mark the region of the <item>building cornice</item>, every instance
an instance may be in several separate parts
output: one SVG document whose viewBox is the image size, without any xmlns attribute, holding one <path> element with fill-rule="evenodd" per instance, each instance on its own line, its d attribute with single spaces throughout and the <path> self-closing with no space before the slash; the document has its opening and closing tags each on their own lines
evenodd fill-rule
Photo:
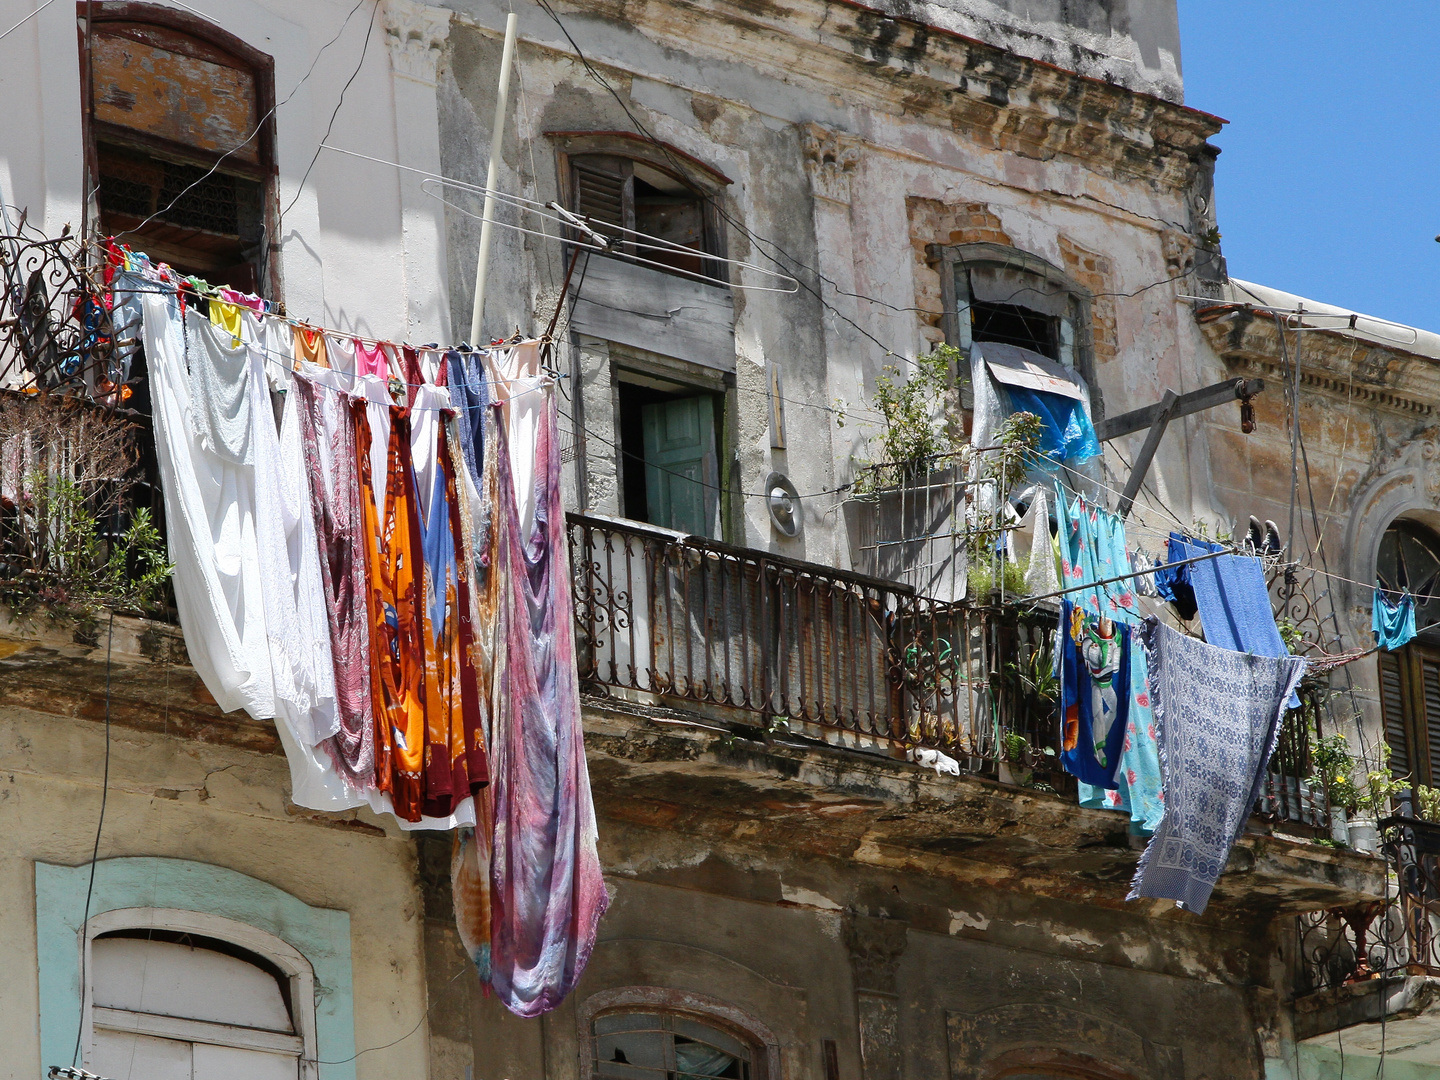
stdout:
<svg viewBox="0 0 1440 1080">
<path fill-rule="evenodd" d="M 1157 97 L 1085 76 L 851 0 L 688 0 L 571 0 L 575 8 L 608 21 L 623 21 L 666 49 L 681 49 L 698 60 L 747 64 L 791 82 L 812 84 L 837 100 L 889 114 L 924 119 L 983 147 L 1043 160 L 1064 157 L 1103 171 L 1172 188 L 1184 187 L 1207 138 L 1219 130 L 1224 120 Z M 590 54 L 589 59 L 621 71 L 629 68 L 618 58 Z"/>
<path fill-rule="evenodd" d="M 1440 364 L 1432 358 L 1362 340 L 1343 332 L 1307 328 L 1304 333 L 1300 378 L 1301 386 L 1321 394 L 1407 416 L 1426 417 L 1440 411 Z M 1283 379 L 1289 369 L 1275 319 L 1246 309 L 1234 309 L 1218 316 L 1203 311 L 1197 320 L 1205 340 L 1231 371 L 1239 375 L 1252 373 L 1273 379 Z M 1295 355 L 1294 331 L 1287 331 L 1286 345 L 1290 356 Z"/>
</svg>

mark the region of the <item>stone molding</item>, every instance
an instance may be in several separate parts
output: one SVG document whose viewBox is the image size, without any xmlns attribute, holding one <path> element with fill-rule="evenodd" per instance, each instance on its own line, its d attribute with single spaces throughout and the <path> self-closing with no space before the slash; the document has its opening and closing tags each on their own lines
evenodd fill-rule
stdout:
<svg viewBox="0 0 1440 1080">
<path fill-rule="evenodd" d="M 1220 130 L 1221 122 L 1209 114 L 1017 55 L 985 43 L 846 0 L 825 0 L 796 8 L 744 3 L 739 0 L 697 0 L 690 4 L 648 9 L 647 37 L 705 60 L 713 58 L 786 73 L 851 106 L 914 119 L 953 132 L 976 145 L 1043 161 L 1063 155 L 1115 176 L 1141 179 L 1173 189 L 1186 189 L 1195 177 L 1207 138 Z M 618 57 L 594 57 L 622 68 L 628 66 Z"/>
<path fill-rule="evenodd" d="M 396 74 L 434 86 L 437 80 L 439 59 L 449 33 L 451 13 L 447 10 L 408 0 L 383 0 L 382 15 L 392 67 Z"/>
<path fill-rule="evenodd" d="M 1411 418 L 1434 416 L 1440 407 L 1440 361 L 1325 330 L 1306 330 L 1299 378 L 1302 387 Z M 1285 374 L 1279 331 L 1273 319 L 1245 309 L 1237 309 L 1220 318 L 1198 324 L 1209 345 L 1231 370 L 1282 379 Z"/>
<path fill-rule="evenodd" d="M 818 198 L 849 206 L 852 199 L 851 178 L 860 161 L 861 140 L 853 136 L 833 131 L 814 123 L 808 123 L 803 126 L 803 151 L 806 170 L 811 180 L 812 193 Z"/>
</svg>

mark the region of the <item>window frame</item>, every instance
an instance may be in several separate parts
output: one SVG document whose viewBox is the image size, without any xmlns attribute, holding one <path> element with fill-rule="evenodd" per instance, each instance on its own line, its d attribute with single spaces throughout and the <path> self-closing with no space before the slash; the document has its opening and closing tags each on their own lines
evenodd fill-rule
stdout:
<svg viewBox="0 0 1440 1080">
<path fill-rule="evenodd" d="M 693 191 L 701 201 L 706 245 L 702 258 L 702 271 L 705 276 L 729 283 L 728 265 L 720 261 L 728 257 L 724 216 L 719 212 L 725 189 L 734 182 L 721 172 L 677 147 L 630 132 L 616 131 L 551 131 L 544 133 L 556 148 L 557 178 L 561 205 L 573 210 L 576 205 L 575 159 L 593 156 L 615 157 L 639 163 L 670 176 Z M 640 264 L 647 268 L 693 281 L 699 280 L 683 271 Z M 628 228 L 634 228 L 633 194 L 626 218 Z"/>
<path fill-rule="evenodd" d="M 279 208 L 274 58 L 212 22 L 182 9 L 136 0 L 77 0 L 82 118 L 84 190 L 98 228 L 99 219 L 99 142 L 103 141 L 124 149 L 207 169 L 224 160 L 221 171 L 262 185 L 262 217 L 264 232 L 260 262 L 259 289 L 267 299 L 282 299 L 278 236 Z M 190 37 L 219 51 L 254 75 L 255 107 L 259 120 L 259 163 L 254 164 L 217 152 L 190 146 L 94 118 L 91 67 L 86 54 L 88 13 L 91 32 L 109 23 L 142 23 Z"/>
<path fill-rule="evenodd" d="M 136 1026 L 117 1029 L 155 1037 L 270 1052 L 296 1053 L 299 1080 L 318 1080 L 318 1040 L 315 1009 L 315 971 L 302 954 L 282 939 L 248 924 L 206 912 L 142 907 L 114 909 L 95 915 L 85 925 L 80 941 L 82 970 L 87 974 L 82 992 L 82 1047 L 87 1065 L 94 1040 L 97 1007 L 103 1012 L 101 1027 L 118 1030 L 103 1021 L 136 1018 Z M 226 1024 L 182 1018 L 163 1018 L 93 1005 L 93 945 L 96 938 L 118 931 L 139 929 L 192 934 L 235 945 L 260 957 L 281 971 L 288 983 L 288 998 L 295 1034 L 291 1036 L 256 1031 L 252 1034 L 231 1034 Z"/>
<path fill-rule="evenodd" d="M 740 1041 L 750 1048 L 750 1080 L 784 1080 L 778 1039 L 770 1028 L 740 1007 L 718 998 L 679 989 L 650 986 L 629 986 L 598 992 L 585 999 L 577 1010 L 579 1059 L 585 1080 L 595 1080 L 594 1066 L 597 1050 L 594 1022 L 601 1016 L 619 1013 L 648 1013 L 670 1015 L 710 1026 Z"/>
<path fill-rule="evenodd" d="M 1094 366 L 1093 335 L 1093 294 L 1076 280 L 1041 257 L 994 242 L 974 242 L 950 245 L 932 244 L 927 247 L 927 257 L 939 270 L 943 311 L 941 325 L 945 341 L 968 353 L 972 344 L 970 320 L 961 316 L 969 314 L 971 301 L 968 290 L 963 296 L 956 280 L 958 268 L 990 268 L 1016 271 L 1034 277 L 1052 292 L 1063 292 L 1069 295 L 1069 314 L 1060 317 L 1058 350 L 1063 355 L 1059 362 L 1075 371 L 1085 382 L 1089 390 L 1092 416 L 1097 422 L 1104 417 L 1103 403 Z M 1063 354 L 1068 348 L 1071 354 L 1067 365 Z M 1029 307 L 1017 299 L 1016 306 Z M 968 384 L 968 376 L 962 372 L 962 378 Z"/>
</svg>

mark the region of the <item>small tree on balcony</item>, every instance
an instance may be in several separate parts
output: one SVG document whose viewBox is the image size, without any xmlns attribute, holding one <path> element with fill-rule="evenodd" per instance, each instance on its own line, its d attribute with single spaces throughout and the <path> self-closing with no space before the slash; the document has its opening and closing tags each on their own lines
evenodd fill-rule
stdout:
<svg viewBox="0 0 1440 1080">
<path fill-rule="evenodd" d="M 159 606 L 170 571 L 162 538 L 145 507 L 126 512 L 138 455 L 135 425 L 110 413 L 63 397 L 6 395 L 0 398 L 0 602 L 20 616 L 44 606 L 53 617 L 88 618 L 103 608 L 143 611 Z"/>
</svg>

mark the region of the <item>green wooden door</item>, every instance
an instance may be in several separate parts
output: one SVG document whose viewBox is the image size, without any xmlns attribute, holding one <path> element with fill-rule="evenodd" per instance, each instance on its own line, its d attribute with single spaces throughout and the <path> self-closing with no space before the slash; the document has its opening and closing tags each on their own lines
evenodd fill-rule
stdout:
<svg viewBox="0 0 1440 1080">
<path fill-rule="evenodd" d="M 649 523 L 697 535 L 714 537 L 718 518 L 718 470 L 716 466 L 714 412 L 711 397 L 704 395 L 642 406 L 647 511 Z"/>
</svg>

